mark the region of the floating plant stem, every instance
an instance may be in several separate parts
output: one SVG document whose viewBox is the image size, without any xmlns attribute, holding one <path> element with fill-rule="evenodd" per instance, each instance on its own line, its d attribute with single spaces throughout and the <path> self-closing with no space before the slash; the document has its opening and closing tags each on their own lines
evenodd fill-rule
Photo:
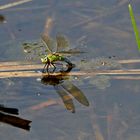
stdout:
<svg viewBox="0 0 140 140">
<path fill-rule="evenodd" d="M 139 51 L 140 49 L 140 40 L 138 28 L 136 22 L 133 11 L 131 4 L 128 5 L 129 11 L 129 12 L 131 19 L 132 24 L 135 35 L 136 40 L 138 48 Z"/>
<path fill-rule="evenodd" d="M 89 76 L 104 75 L 108 75 L 112 76 L 115 75 L 113 76 L 118 75 L 133 75 L 137 76 L 140 75 L 140 69 L 131 69 L 127 70 L 103 70 L 105 71 L 100 70 L 92 72 L 87 72 L 83 71 L 79 72 L 72 72 L 68 74 L 68 73 L 64 73 L 64 74 L 59 72 L 57 73 L 52 73 L 52 74 L 50 73 L 49 75 L 58 76 L 65 76 L 67 74 L 67 76 Z M 0 79 L 4 78 L 19 77 L 35 77 L 48 76 L 48 74 L 49 73 L 44 73 L 42 74 L 41 72 L 37 72 L 32 70 L 33 71 L 14 71 L 0 72 Z"/>
<path fill-rule="evenodd" d="M 21 0 L 21 1 L 9 3 L 4 5 L 0 5 L 0 10 L 2 10 L 16 6 L 24 3 L 32 1 L 33 0 Z"/>
</svg>

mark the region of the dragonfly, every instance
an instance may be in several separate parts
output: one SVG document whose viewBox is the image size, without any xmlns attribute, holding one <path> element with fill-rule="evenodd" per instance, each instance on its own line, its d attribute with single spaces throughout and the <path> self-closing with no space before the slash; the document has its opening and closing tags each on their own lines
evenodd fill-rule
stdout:
<svg viewBox="0 0 140 140">
<path fill-rule="evenodd" d="M 61 35 L 57 35 L 56 38 L 56 40 L 52 39 L 52 38 L 45 34 L 42 34 L 41 36 L 41 40 L 40 45 L 39 47 L 37 43 L 29 44 L 30 43 L 25 43 L 23 44 L 24 50 L 24 52 L 28 52 L 29 53 L 33 50 L 38 49 L 42 47 L 43 53 L 42 54 L 39 50 L 38 52 L 41 61 L 44 65 L 44 67 L 42 71 L 43 73 L 48 72 L 48 73 L 50 72 L 49 69 L 51 67 L 53 67 L 52 73 L 53 72 L 56 70 L 56 65 L 63 65 L 62 63 L 58 63 L 59 61 L 64 62 L 67 64 L 67 68 L 71 68 L 75 67 L 75 64 L 74 64 L 65 56 L 68 55 L 74 54 L 81 53 L 83 52 L 73 50 L 75 51 L 69 49 L 69 45 L 68 41 L 65 36 Z M 31 47 L 34 46 L 36 47 Z M 43 50 L 44 49 L 45 47 L 45 50 Z"/>
</svg>

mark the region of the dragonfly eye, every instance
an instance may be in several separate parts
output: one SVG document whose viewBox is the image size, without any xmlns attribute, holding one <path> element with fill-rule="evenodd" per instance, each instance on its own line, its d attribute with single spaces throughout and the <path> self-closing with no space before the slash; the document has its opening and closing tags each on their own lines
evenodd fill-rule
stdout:
<svg viewBox="0 0 140 140">
<path fill-rule="evenodd" d="M 49 61 L 47 60 L 49 59 L 45 58 L 45 62 Z"/>
<path fill-rule="evenodd" d="M 41 57 L 41 62 L 44 63 L 45 63 L 49 60 L 48 59 L 47 57 L 43 57 L 42 59 Z"/>
</svg>

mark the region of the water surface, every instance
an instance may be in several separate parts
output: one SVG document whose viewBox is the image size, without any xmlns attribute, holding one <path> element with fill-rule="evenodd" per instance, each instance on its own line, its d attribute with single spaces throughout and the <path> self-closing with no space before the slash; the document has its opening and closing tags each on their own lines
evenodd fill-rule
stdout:
<svg viewBox="0 0 140 140">
<path fill-rule="evenodd" d="M 52 85 L 46 85 L 37 80 L 36 77 L 32 78 L 9 78 L 0 80 L 1 89 L 0 98 L 0 104 L 12 108 L 17 108 L 19 112 L 18 118 L 19 117 L 23 119 L 32 121 L 30 124 L 30 131 L 27 131 L 20 128 L 0 122 L 0 138 L 3 140 L 12 139 L 17 140 L 21 139 L 32 140 L 30 139 L 39 140 L 70 140 L 119 140 L 136 140 L 140 138 L 139 133 L 140 129 L 139 125 L 140 121 L 139 107 L 140 105 L 139 84 L 139 80 L 130 80 L 126 79 L 122 80 L 116 80 L 114 76 L 79 77 L 75 77 L 69 77 L 65 82 L 69 81 L 80 90 L 88 100 L 90 106 L 85 106 L 80 103 L 74 98 L 72 99 L 75 107 L 75 114 L 67 110 L 64 105 L 61 98 Z M 72 0 L 68 2 L 63 0 L 59 1 L 55 0 L 51 1 L 41 0 L 40 1 L 34 0 L 34 1 L 0 11 L 8 23 L 0 23 L 0 61 L 25 61 L 25 55 L 23 52 L 22 43 L 29 41 L 39 40 L 42 32 L 44 32 L 45 24 L 47 18 L 52 17 L 54 21 L 52 30 L 51 31 L 51 36 L 55 37 L 58 32 L 67 36 L 70 42 L 72 48 L 76 47 L 87 51 L 88 53 L 70 57 L 71 61 L 78 66 L 72 70 L 74 71 L 90 69 L 91 72 L 95 68 L 92 64 L 98 64 L 96 63 L 90 63 L 100 57 L 100 60 L 105 59 L 110 61 L 110 56 L 112 60 L 131 59 L 139 59 L 139 52 L 138 52 L 131 24 L 127 6 L 129 2 L 125 0 L 119 1 L 105 1 L 101 0 L 95 1 L 87 0 L 86 2 L 83 0 L 76 2 Z M 125 69 L 138 67 L 138 65 L 131 64 L 117 67 L 108 67 L 104 69 Z M 140 5 L 139 1 L 133 1 L 132 5 L 137 19 L 140 11 L 137 5 Z M 10 3 L 11 1 L 7 0 L 0 4 Z M 86 68 L 83 63 L 81 64 L 81 60 L 86 62 Z M 103 69 L 97 65 L 99 69 Z"/>
</svg>

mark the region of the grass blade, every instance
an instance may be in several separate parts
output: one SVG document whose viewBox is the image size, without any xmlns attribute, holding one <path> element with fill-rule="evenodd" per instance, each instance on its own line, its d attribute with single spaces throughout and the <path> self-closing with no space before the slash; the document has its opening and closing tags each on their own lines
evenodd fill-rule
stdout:
<svg viewBox="0 0 140 140">
<path fill-rule="evenodd" d="M 132 24 L 135 35 L 136 40 L 138 48 L 139 51 L 140 49 L 140 40 L 138 28 L 136 22 L 133 11 L 131 4 L 128 5 L 129 11 L 129 12 L 131 19 Z"/>
</svg>

